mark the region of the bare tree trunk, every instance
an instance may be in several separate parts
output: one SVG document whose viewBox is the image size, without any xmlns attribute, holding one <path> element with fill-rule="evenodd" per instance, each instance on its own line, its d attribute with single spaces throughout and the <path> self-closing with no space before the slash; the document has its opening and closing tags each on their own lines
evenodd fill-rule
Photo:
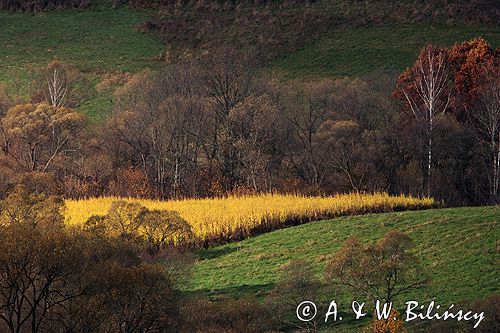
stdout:
<svg viewBox="0 0 500 333">
<path fill-rule="evenodd" d="M 493 202 L 497 202 L 499 198 L 498 197 L 499 188 L 500 182 L 500 132 L 499 130 L 498 137 L 498 141 L 496 144 L 493 140 L 493 171 L 492 188 L 491 197 L 493 201 Z M 495 152 L 495 145 L 497 146 Z"/>
<path fill-rule="evenodd" d="M 1 122 L 0 125 L 0 133 L 2 136 L 2 144 L 1 148 L 2 152 L 6 155 L 9 155 L 10 141 L 10 140 L 5 129 L 3 128 Z"/>
<path fill-rule="evenodd" d="M 180 157 L 176 156 L 175 161 L 174 173 L 173 182 L 173 198 L 177 198 L 177 192 L 179 180 L 179 158 Z"/>
<path fill-rule="evenodd" d="M 492 203 L 497 203 L 500 199 L 499 195 L 500 185 L 500 74 L 499 71 L 488 73 L 488 82 L 481 92 L 482 106 L 471 115 L 471 123 L 476 129 L 478 135 L 478 139 L 487 143 L 491 152 L 487 154 L 489 160 L 491 158 L 490 170 L 487 170 L 488 175 L 490 199 Z M 489 162 L 484 164 L 488 166 Z"/>
<path fill-rule="evenodd" d="M 251 176 L 252 182 L 252 184 L 255 192 L 258 192 L 258 189 L 256 181 L 255 173 L 253 171 Z"/>
<path fill-rule="evenodd" d="M 69 86 L 66 74 L 64 69 L 56 65 L 47 76 L 46 80 L 47 88 L 47 94 L 46 98 L 51 105 L 58 108 L 64 106 L 66 102 Z"/>
<path fill-rule="evenodd" d="M 429 123 L 428 144 L 428 156 L 427 160 L 426 181 L 426 193 L 427 197 L 431 197 L 431 174 L 432 164 L 433 142 L 432 138 L 433 126 L 433 120 L 431 117 Z"/>
<path fill-rule="evenodd" d="M 30 158 L 30 167 L 31 171 L 35 171 L 36 169 L 36 146 L 32 146 L 30 149 L 30 154 L 29 152 Z"/>
</svg>

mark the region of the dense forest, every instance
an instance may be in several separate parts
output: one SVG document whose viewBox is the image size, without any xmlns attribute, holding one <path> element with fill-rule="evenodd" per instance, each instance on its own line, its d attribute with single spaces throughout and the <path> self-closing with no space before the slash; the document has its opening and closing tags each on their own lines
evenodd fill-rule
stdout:
<svg viewBox="0 0 500 333">
<path fill-rule="evenodd" d="M 37 72 L 29 101 L 22 103 L 8 86 L 2 96 L 1 147 L 2 188 L 4 193 L 16 183 L 51 191 L 69 198 L 77 198 L 106 195 L 159 198 L 224 196 L 233 193 L 269 192 L 319 194 L 383 191 L 433 197 L 450 205 L 473 205 L 497 202 L 499 193 L 499 51 L 493 49 L 484 39 L 478 38 L 444 49 L 429 45 L 422 50 L 415 64 L 397 77 L 381 71 L 364 78 L 323 79 L 302 84 L 282 82 L 260 68 L 255 57 L 232 48 L 222 48 L 219 53 L 207 58 L 167 66 L 159 71 L 148 70 L 126 77 L 114 76 L 108 80 L 123 80 L 123 85 L 114 92 L 114 110 L 105 123 L 88 127 L 83 115 L 71 109 L 85 98 L 86 85 L 77 69 L 56 61 Z"/>
</svg>

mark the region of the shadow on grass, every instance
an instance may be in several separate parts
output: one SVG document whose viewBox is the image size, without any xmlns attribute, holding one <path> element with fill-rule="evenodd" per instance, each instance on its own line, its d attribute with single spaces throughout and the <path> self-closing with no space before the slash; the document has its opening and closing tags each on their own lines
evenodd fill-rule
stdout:
<svg viewBox="0 0 500 333">
<path fill-rule="evenodd" d="M 233 286 L 225 288 L 219 289 L 201 289 L 189 291 L 183 291 L 182 294 L 187 297 L 190 298 L 200 297 L 207 298 L 214 300 L 228 298 L 256 297 L 260 299 L 265 297 L 275 286 L 275 284 L 270 283 L 268 284 L 246 285 L 237 286 Z"/>
<path fill-rule="evenodd" d="M 234 252 L 238 250 L 238 248 L 233 246 L 227 246 L 223 247 L 215 248 L 204 249 L 197 252 L 198 256 L 199 256 L 200 260 L 206 260 L 215 259 L 229 254 Z"/>
</svg>

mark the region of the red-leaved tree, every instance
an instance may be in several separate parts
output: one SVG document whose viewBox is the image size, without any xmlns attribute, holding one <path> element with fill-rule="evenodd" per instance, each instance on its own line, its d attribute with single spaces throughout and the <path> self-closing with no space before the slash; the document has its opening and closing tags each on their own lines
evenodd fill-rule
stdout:
<svg viewBox="0 0 500 333">
<path fill-rule="evenodd" d="M 490 201 L 495 202 L 499 201 L 500 177 L 500 50 L 494 50 L 488 42 L 482 38 L 477 38 L 455 45 L 449 50 L 450 67 L 454 80 L 455 95 L 453 101 L 454 110 L 458 119 L 471 125 L 480 141 L 486 145 L 488 153 L 485 157 L 486 172 L 489 185 Z"/>
</svg>

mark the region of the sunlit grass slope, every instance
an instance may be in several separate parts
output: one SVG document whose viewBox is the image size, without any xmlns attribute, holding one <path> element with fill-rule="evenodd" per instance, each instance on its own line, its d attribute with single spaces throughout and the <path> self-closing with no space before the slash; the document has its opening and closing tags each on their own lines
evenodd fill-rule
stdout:
<svg viewBox="0 0 500 333">
<path fill-rule="evenodd" d="M 214 295 L 224 294 L 236 297 L 248 294 L 262 296 L 273 287 L 278 280 L 282 268 L 291 261 L 300 259 L 311 263 L 315 273 L 321 277 L 325 265 L 334 255 L 336 251 L 349 236 L 355 235 L 364 241 L 377 241 L 390 230 L 397 230 L 407 233 L 415 243 L 415 252 L 432 278 L 430 286 L 403 297 L 425 300 L 433 298 L 443 303 L 449 303 L 465 300 L 469 300 L 500 292 L 498 283 L 500 254 L 498 247 L 500 236 L 500 206 L 457 208 L 436 209 L 341 217 L 302 225 L 275 231 L 237 242 L 200 251 L 193 275 L 184 287 L 186 291 Z"/>
<path fill-rule="evenodd" d="M 139 202 L 150 209 L 162 209 L 175 211 L 190 224 L 196 236 L 203 240 L 226 241 L 243 238 L 258 232 L 267 231 L 285 226 L 344 215 L 349 215 L 412 209 L 420 209 L 432 207 L 436 204 L 433 199 L 422 199 L 406 196 L 390 196 L 383 193 L 378 194 L 351 194 L 328 197 L 307 197 L 291 195 L 267 195 L 236 197 L 213 199 L 166 201 L 142 200 L 126 199 Z M 105 215 L 112 203 L 120 198 L 107 197 L 82 200 L 68 200 L 66 217 L 68 225 L 81 225 L 92 215 Z"/>
</svg>

